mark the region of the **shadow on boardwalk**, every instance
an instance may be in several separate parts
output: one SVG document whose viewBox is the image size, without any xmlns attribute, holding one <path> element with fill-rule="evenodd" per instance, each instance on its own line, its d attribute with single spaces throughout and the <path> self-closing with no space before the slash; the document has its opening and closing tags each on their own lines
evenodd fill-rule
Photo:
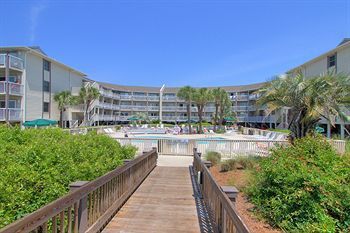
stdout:
<svg viewBox="0 0 350 233">
<path fill-rule="evenodd" d="M 214 223 L 212 215 L 211 216 L 210 211 L 207 207 L 200 191 L 200 188 L 196 180 L 197 179 L 198 179 L 197 173 L 196 175 L 192 166 L 189 166 L 189 170 L 194 194 L 192 195 L 194 196 L 196 205 L 199 224 L 201 233 L 215 233 L 217 232 Z"/>
</svg>

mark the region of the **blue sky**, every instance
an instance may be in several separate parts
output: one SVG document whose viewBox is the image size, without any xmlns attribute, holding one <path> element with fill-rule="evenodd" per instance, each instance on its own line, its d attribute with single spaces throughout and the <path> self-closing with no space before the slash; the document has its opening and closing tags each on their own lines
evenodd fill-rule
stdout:
<svg viewBox="0 0 350 233">
<path fill-rule="evenodd" d="M 183 85 L 202 86 L 237 85 L 264 81 L 334 47 L 345 37 L 350 37 L 350 0 L 323 0 L 265 1 L 261 0 L 231 1 L 193 1 L 189 0 L 169 1 L 154 0 L 150 1 L 127 1 L 89 0 L 85 1 L 53 0 L 0 0 L 0 46 L 25 45 L 39 45 L 49 56 L 88 74 L 91 79 L 127 85 L 139 85 L 160 86 L 164 83 L 168 86 L 179 86 Z"/>
</svg>

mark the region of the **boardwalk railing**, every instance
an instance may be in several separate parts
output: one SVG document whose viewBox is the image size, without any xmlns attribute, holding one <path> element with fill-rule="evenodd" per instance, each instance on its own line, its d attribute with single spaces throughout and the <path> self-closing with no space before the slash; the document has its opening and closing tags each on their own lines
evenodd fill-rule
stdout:
<svg viewBox="0 0 350 233">
<path fill-rule="evenodd" d="M 199 180 L 199 184 L 201 191 L 202 196 L 207 207 L 212 214 L 212 218 L 215 223 L 215 227 L 218 232 L 229 233 L 249 233 L 249 230 L 240 217 L 237 213 L 233 204 L 226 194 L 222 190 L 211 174 L 205 163 L 201 159 L 201 154 L 194 149 L 194 156 L 193 167 L 195 171 L 195 174 L 199 175 L 200 179 L 195 180 Z"/>
<path fill-rule="evenodd" d="M 267 156 L 270 150 L 278 145 L 284 145 L 288 143 L 287 141 L 257 140 L 259 139 L 250 140 L 208 139 L 179 139 L 171 138 L 167 139 L 145 138 L 115 138 L 123 145 L 129 144 L 137 147 L 139 151 L 146 151 L 151 148 L 156 147 L 159 154 L 170 155 L 193 155 L 193 148 L 197 148 L 199 152 L 204 154 L 209 151 L 216 151 L 221 153 L 223 159 L 227 158 L 231 158 L 237 156 L 247 156 L 251 155 L 258 156 Z"/>
<path fill-rule="evenodd" d="M 99 232 L 118 211 L 151 171 L 155 168 L 158 156 L 155 149 L 142 155 L 122 166 L 94 180 L 71 192 L 59 199 L 51 203 L 0 230 L 0 233 L 35 232 L 50 232 L 54 233 L 59 232 L 77 233 L 88 232 Z"/>
</svg>

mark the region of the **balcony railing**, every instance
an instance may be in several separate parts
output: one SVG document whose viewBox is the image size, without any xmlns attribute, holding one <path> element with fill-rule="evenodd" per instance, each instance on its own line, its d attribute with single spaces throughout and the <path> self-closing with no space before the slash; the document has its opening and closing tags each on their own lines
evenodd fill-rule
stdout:
<svg viewBox="0 0 350 233">
<path fill-rule="evenodd" d="M 118 110 L 120 109 L 119 105 L 116 105 L 112 103 L 106 103 L 102 102 L 101 104 L 101 102 L 97 105 L 101 108 L 110 109 L 114 110 Z"/>
<path fill-rule="evenodd" d="M 148 96 L 147 99 L 151 101 L 159 101 L 160 97 L 158 96 Z"/>
<path fill-rule="evenodd" d="M 14 69 L 21 71 L 24 69 L 24 64 L 22 59 L 14 56 L 13 55 L 9 55 L 9 68 Z M 0 67 L 6 67 L 6 54 L 0 54 Z"/>
<path fill-rule="evenodd" d="M 147 111 L 148 107 L 146 106 L 139 106 L 136 105 L 132 106 L 132 109 L 135 111 L 139 110 L 146 111 Z"/>
<path fill-rule="evenodd" d="M 148 110 L 151 111 L 159 111 L 159 106 L 148 106 Z"/>
<path fill-rule="evenodd" d="M 5 121 L 6 119 L 6 112 L 8 112 L 8 120 L 11 121 L 21 121 L 22 119 L 22 110 L 17 108 L 11 108 L 6 110 L 5 108 L 0 108 L 0 121 Z"/>
<path fill-rule="evenodd" d="M 248 110 L 248 106 L 232 106 L 232 110 L 235 111 L 247 111 Z"/>
<path fill-rule="evenodd" d="M 22 71 L 24 67 L 24 65 L 23 60 L 17 57 L 11 55 L 9 56 L 10 62 L 9 60 L 10 66 L 10 68 L 16 69 Z"/>
<path fill-rule="evenodd" d="M 120 95 L 120 99 L 125 100 L 131 100 L 133 96 L 131 95 Z"/>
<path fill-rule="evenodd" d="M 23 85 L 21 84 L 14 83 L 8 82 L 9 88 L 9 94 L 14 95 L 23 95 Z"/>
<path fill-rule="evenodd" d="M 0 94 L 5 94 L 8 86 L 10 96 L 11 95 L 18 95 L 22 96 L 23 94 L 23 86 L 24 85 L 15 83 L 2 81 L 0 83 Z"/>
<path fill-rule="evenodd" d="M 167 100 L 176 101 L 177 99 L 177 97 L 175 96 L 166 96 L 166 95 L 162 97 L 163 100 Z"/>
<path fill-rule="evenodd" d="M 248 122 L 265 123 L 275 122 L 275 116 L 250 116 L 248 117 L 244 117 L 243 121 Z"/>
<path fill-rule="evenodd" d="M 147 96 L 145 94 L 144 96 L 138 95 L 133 95 L 133 99 L 136 100 L 142 100 L 146 101 L 147 100 Z"/>
</svg>

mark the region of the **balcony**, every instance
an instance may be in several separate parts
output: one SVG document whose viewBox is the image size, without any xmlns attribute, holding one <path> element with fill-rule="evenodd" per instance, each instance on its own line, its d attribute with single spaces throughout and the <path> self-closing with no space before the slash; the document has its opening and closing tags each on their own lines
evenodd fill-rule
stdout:
<svg viewBox="0 0 350 233">
<path fill-rule="evenodd" d="M 176 101 L 177 99 L 177 97 L 175 96 L 168 96 L 164 95 L 162 98 L 162 100 Z"/>
<path fill-rule="evenodd" d="M 158 96 L 149 96 L 146 98 L 150 101 L 159 101 L 160 97 Z"/>
<path fill-rule="evenodd" d="M 6 110 L 5 108 L 0 108 L 0 121 L 5 121 L 6 119 L 6 112 L 8 112 L 8 120 L 11 121 L 21 121 L 22 119 L 22 110 L 17 108 L 10 109 L 12 108 Z"/>
<path fill-rule="evenodd" d="M 8 85 L 9 93 L 10 95 L 14 95 L 23 96 L 23 89 L 24 89 L 22 84 L 20 84 L 9 82 L 1 81 L 0 84 L 0 94 L 6 94 L 6 90 Z"/>
<path fill-rule="evenodd" d="M 17 95 L 22 96 L 23 94 L 23 85 L 21 84 L 14 83 L 8 82 L 9 90 L 9 94 L 12 95 Z"/>
<path fill-rule="evenodd" d="M 177 108 L 176 106 L 162 106 L 162 111 L 171 111 L 175 112 Z"/>
<path fill-rule="evenodd" d="M 120 95 L 120 99 L 123 100 L 130 100 L 134 97 L 131 95 Z"/>
<path fill-rule="evenodd" d="M 24 67 L 24 63 L 22 59 L 14 56 L 13 55 L 9 55 L 9 68 L 11 69 L 20 70 L 18 71 L 23 71 Z M 6 67 L 6 54 L 0 54 L 0 67 Z"/>
<path fill-rule="evenodd" d="M 247 117 L 244 117 L 244 120 L 242 121 L 248 122 L 265 123 L 275 122 L 275 116 L 251 116 Z"/>
<path fill-rule="evenodd" d="M 151 111 L 159 111 L 159 106 L 148 106 L 148 110 Z"/>
<path fill-rule="evenodd" d="M 109 109 L 115 110 L 119 110 L 120 108 L 119 106 L 112 103 L 108 103 L 102 102 L 101 104 L 101 101 L 98 105 L 100 108 Z"/>
<path fill-rule="evenodd" d="M 133 98 L 133 100 L 142 100 L 147 101 L 147 97 L 145 94 L 144 96 L 138 95 L 134 95 Z"/>
<path fill-rule="evenodd" d="M 102 96 L 115 99 L 120 99 L 120 96 L 118 94 L 114 93 L 111 91 L 106 90 L 102 89 L 100 89 L 100 92 Z"/>
<path fill-rule="evenodd" d="M 248 110 L 248 106 L 232 106 L 232 110 L 235 111 L 247 111 Z"/>
<path fill-rule="evenodd" d="M 132 110 L 137 111 L 141 111 L 139 110 L 143 111 L 147 111 L 148 110 L 147 106 L 140 106 L 134 105 L 133 107 L 132 105 Z"/>
</svg>

